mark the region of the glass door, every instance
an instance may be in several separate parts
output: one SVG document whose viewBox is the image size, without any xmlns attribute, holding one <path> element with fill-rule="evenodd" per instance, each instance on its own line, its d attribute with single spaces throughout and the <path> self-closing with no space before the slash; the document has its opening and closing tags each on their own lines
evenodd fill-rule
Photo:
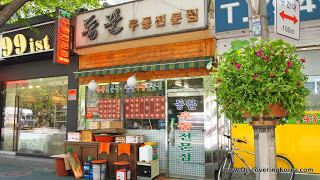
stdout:
<svg viewBox="0 0 320 180">
<path fill-rule="evenodd" d="M 195 79 L 186 79 L 168 80 L 167 88 L 167 100 L 168 114 L 167 135 L 168 143 L 167 148 L 167 175 L 170 177 L 177 177 L 191 179 L 204 179 L 205 175 L 205 158 L 204 135 L 204 101 L 203 82 L 203 78 L 199 78 Z"/>
<path fill-rule="evenodd" d="M 17 151 L 18 147 L 18 139 L 20 126 L 25 122 L 25 117 L 22 117 L 22 108 L 21 110 L 20 105 L 21 100 L 20 98 L 21 88 L 25 85 L 26 81 L 21 80 L 23 81 L 17 81 L 5 82 L 4 85 L 5 92 L 4 97 L 6 106 L 4 108 L 3 113 L 1 137 L 1 150 L 6 151 Z"/>
</svg>

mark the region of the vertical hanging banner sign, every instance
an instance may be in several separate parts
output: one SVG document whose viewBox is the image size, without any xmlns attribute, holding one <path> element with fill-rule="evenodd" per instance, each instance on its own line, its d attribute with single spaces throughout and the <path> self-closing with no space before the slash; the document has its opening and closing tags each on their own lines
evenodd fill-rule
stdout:
<svg viewBox="0 0 320 180">
<path fill-rule="evenodd" d="M 70 59 L 70 37 L 71 27 L 70 23 L 71 17 L 71 13 L 68 12 L 58 7 L 56 9 L 57 18 L 56 16 L 55 29 L 55 34 L 53 60 L 54 63 L 69 65 Z"/>
</svg>

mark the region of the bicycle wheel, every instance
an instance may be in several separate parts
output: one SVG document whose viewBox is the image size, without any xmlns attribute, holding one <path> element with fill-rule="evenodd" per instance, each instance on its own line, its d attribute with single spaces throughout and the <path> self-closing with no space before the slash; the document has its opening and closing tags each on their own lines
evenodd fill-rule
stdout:
<svg viewBox="0 0 320 180">
<path fill-rule="evenodd" d="M 230 155 L 228 155 L 225 159 L 220 166 L 218 173 L 218 180 L 230 180 L 232 175 L 232 173 L 233 163 Z"/>
<path fill-rule="evenodd" d="M 278 180 L 285 180 L 290 179 L 288 180 L 293 180 L 295 175 L 294 168 L 293 164 L 286 158 L 282 156 L 278 155 L 277 154 L 276 159 L 277 169 L 283 172 L 277 172 Z"/>
</svg>

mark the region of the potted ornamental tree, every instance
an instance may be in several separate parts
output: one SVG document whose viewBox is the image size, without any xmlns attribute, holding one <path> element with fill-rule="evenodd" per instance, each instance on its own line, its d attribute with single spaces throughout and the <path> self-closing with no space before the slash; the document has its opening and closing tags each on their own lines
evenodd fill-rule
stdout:
<svg viewBox="0 0 320 180">
<path fill-rule="evenodd" d="M 244 40 L 233 41 L 229 50 L 222 55 L 223 60 L 218 62 L 218 66 L 213 68 L 213 92 L 217 98 L 217 102 L 220 104 L 222 113 L 233 122 L 241 123 L 249 119 L 249 124 L 253 126 L 254 133 L 255 155 L 255 163 L 256 169 L 276 169 L 275 126 L 286 123 L 286 119 L 301 118 L 306 107 L 307 95 L 309 94 L 309 90 L 303 86 L 307 82 L 307 78 L 302 72 L 306 59 L 299 59 L 295 52 L 296 48 L 280 39 L 269 40 L 265 42 L 256 38 L 251 38 L 250 41 Z M 257 172 L 256 180 L 261 180 L 272 179 L 277 180 L 276 173 L 266 172 Z"/>
<path fill-rule="evenodd" d="M 298 59 L 298 54 L 295 53 L 296 48 L 280 39 L 270 40 L 266 42 L 260 41 L 256 38 L 251 38 L 250 41 L 244 40 L 233 41 L 229 50 L 222 55 L 223 60 L 219 62 L 217 68 L 213 67 L 213 92 L 217 97 L 217 101 L 222 107 L 221 112 L 225 113 L 226 117 L 233 121 L 239 123 L 243 122 L 248 118 L 252 120 L 251 125 L 273 125 L 286 123 L 286 119 L 301 118 L 304 113 L 307 99 L 306 97 L 309 93 L 309 90 L 303 86 L 307 81 L 306 75 L 302 73 L 306 59 Z"/>
</svg>

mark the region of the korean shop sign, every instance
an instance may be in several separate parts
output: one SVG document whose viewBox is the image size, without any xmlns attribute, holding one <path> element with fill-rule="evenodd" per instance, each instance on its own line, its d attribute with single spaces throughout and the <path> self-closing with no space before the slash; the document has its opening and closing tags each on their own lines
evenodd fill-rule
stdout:
<svg viewBox="0 0 320 180">
<path fill-rule="evenodd" d="M 143 1 L 138 1 L 89 12 L 77 15 L 76 26 L 76 48 L 110 43 L 129 40 L 163 35 L 197 30 L 206 29 L 207 27 L 207 0 L 174 0 L 170 1 L 156 0 L 145 0 Z"/>
<path fill-rule="evenodd" d="M 249 28 L 248 19 L 248 6 L 245 0 L 216 0 L 215 3 L 216 25 L 216 32 L 233 31 L 231 30 L 245 29 Z M 320 19 L 320 0 L 300 0 L 300 21 L 304 21 L 315 20 Z M 267 4 L 268 24 L 270 25 L 274 25 L 274 22 L 275 0 L 266 0 Z M 276 0 L 286 4 L 290 4 L 291 0 Z"/>
<path fill-rule="evenodd" d="M 1 45 L 0 57 L 3 59 L 14 57 L 31 54 L 39 53 L 53 50 L 53 34 L 49 32 L 54 28 L 54 22 L 48 22 L 32 27 L 36 30 L 32 30 L 29 28 L 23 28 L 12 31 L 1 33 L 0 41 Z"/>
<path fill-rule="evenodd" d="M 71 17 L 71 13 L 68 12 L 62 9 L 57 7 L 56 10 L 57 15 L 56 19 L 55 34 L 55 45 L 53 58 L 53 62 L 56 63 L 68 65 L 70 61 L 70 37 L 71 27 L 70 23 Z"/>
<path fill-rule="evenodd" d="M 181 142 L 179 146 L 177 146 L 180 150 L 180 154 L 179 156 L 182 162 L 190 162 L 191 160 L 191 151 L 193 150 L 192 141 L 192 133 L 190 132 L 190 128 L 194 127 L 190 121 L 188 123 L 187 119 L 191 117 L 194 117 L 188 112 L 182 112 L 181 115 L 177 115 L 178 118 L 182 118 L 183 120 L 179 122 L 179 124 L 177 127 L 181 129 L 183 131 L 179 133 L 179 138 L 181 138 Z"/>
</svg>

